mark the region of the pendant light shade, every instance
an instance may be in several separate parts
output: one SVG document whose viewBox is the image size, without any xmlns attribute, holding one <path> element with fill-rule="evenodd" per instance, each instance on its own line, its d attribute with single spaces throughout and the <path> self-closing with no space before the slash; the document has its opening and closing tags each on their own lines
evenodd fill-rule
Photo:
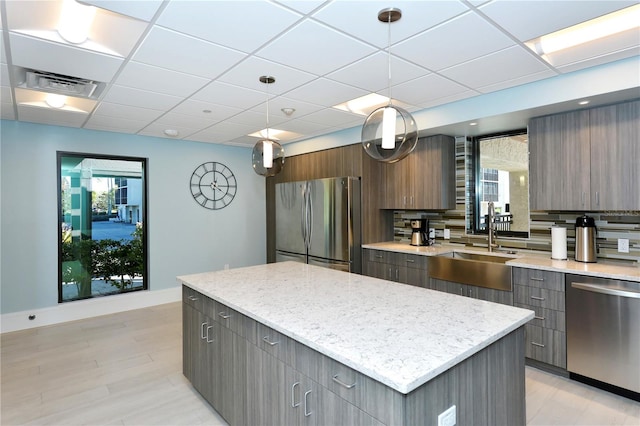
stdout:
<svg viewBox="0 0 640 426">
<path fill-rule="evenodd" d="M 401 19 L 401 10 L 393 8 L 380 10 L 378 17 L 379 21 L 388 23 L 388 80 L 389 104 L 373 111 L 366 119 L 362 129 L 362 142 L 365 152 L 374 159 L 383 162 L 392 163 L 402 159 L 412 152 L 417 143 L 418 135 L 417 126 L 415 120 L 409 112 L 401 108 L 392 105 L 391 88 L 391 59 L 390 48 L 391 42 L 390 31 L 391 23 Z"/>
<path fill-rule="evenodd" d="M 254 147 L 252 153 L 252 166 L 255 172 L 262 176 L 269 177 L 274 176 L 280 172 L 284 163 L 284 148 L 276 141 L 269 137 L 269 105 L 268 88 L 267 90 L 267 116 L 266 137 L 257 142 Z M 267 85 L 275 82 L 275 78 L 270 76 L 261 76 L 259 80 Z"/>
</svg>

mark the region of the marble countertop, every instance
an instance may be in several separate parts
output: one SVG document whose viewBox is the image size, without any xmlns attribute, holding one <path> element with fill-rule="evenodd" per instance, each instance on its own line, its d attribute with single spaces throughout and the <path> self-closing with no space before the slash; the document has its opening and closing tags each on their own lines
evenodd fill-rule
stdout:
<svg viewBox="0 0 640 426">
<path fill-rule="evenodd" d="M 532 311 L 334 270 L 293 262 L 292 261 L 177 277 L 180 282 L 356 370 L 381 382 L 402 393 L 408 393 L 521 326 L 534 317 Z"/>
<path fill-rule="evenodd" d="M 501 252 L 493 252 L 492 255 L 513 258 L 505 264 L 512 266 L 574 274 L 631 281 L 640 282 L 640 266 L 626 266 L 601 262 L 593 263 L 585 263 L 572 260 L 557 260 L 551 259 L 549 254 L 516 253 L 512 254 Z M 412 246 L 406 243 L 394 242 L 381 242 L 383 243 L 366 244 L 362 246 L 364 248 L 422 255 L 431 256 L 454 252 L 488 253 L 486 248 L 477 248 L 444 244 L 440 245 L 420 247 Z"/>
</svg>

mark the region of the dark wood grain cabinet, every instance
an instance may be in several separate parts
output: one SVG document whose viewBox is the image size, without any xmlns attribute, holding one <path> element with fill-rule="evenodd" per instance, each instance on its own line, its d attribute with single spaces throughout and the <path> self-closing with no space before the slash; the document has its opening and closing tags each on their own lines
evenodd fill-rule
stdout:
<svg viewBox="0 0 640 426">
<path fill-rule="evenodd" d="M 384 200 L 381 207 L 385 209 L 432 210 L 446 210 L 455 208 L 455 139 L 448 136 L 438 135 L 419 139 L 415 149 L 411 154 L 401 161 L 383 166 L 384 180 Z"/>
<path fill-rule="evenodd" d="M 427 256 L 413 254 L 372 249 L 363 249 L 363 275 L 369 276 L 421 287 L 427 287 L 428 272 Z"/>
<path fill-rule="evenodd" d="M 525 326 L 525 353 L 527 357 L 532 359 L 566 369 L 566 331 L 565 308 L 565 286 L 563 273 L 523 268 L 513 268 L 514 296 L 514 306 L 532 310 L 536 313 L 534 319 Z"/>
<path fill-rule="evenodd" d="M 465 284 L 437 279 L 433 278 L 429 278 L 428 288 L 435 290 L 457 295 L 467 297 L 508 305 L 513 305 L 513 293 L 510 291 L 504 291 L 486 288 Z"/>
<path fill-rule="evenodd" d="M 640 180 L 640 168 L 637 163 L 640 158 L 640 148 L 637 142 L 640 138 L 640 100 L 615 105 L 534 118 L 529 121 L 530 179 L 530 200 L 531 210 L 640 210 L 640 191 L 637 184 Z"/>
</svg>

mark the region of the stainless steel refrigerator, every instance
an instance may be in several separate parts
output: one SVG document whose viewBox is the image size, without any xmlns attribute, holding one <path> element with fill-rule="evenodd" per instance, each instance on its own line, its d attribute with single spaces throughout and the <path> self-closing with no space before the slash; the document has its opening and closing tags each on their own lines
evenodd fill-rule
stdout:
<svg viewBox="0 0 640 426">
<path fill-rule="evenodd" d="M 275 204 L 276 208 L 276 262 L 295 261 L 361 274 L 361 212 L 360 179 L 353 177 L 342 177 L 276 184 Z"/>
</svg>

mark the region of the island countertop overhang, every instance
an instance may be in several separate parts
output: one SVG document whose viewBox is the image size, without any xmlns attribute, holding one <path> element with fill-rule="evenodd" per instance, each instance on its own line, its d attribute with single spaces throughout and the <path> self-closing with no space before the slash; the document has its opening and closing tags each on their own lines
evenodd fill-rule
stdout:
<svg viewBox="0 0 640 426">
<path fill-rule="evenodd" d="M 286 262 L 181 276 L 177 279 L 187 286 L 251 318 L 404 394 L 408 393 L 528 322 L 534 315 L 532 311 L 453 295 L 359 275 L 291 262 Z"/>
</svg>

